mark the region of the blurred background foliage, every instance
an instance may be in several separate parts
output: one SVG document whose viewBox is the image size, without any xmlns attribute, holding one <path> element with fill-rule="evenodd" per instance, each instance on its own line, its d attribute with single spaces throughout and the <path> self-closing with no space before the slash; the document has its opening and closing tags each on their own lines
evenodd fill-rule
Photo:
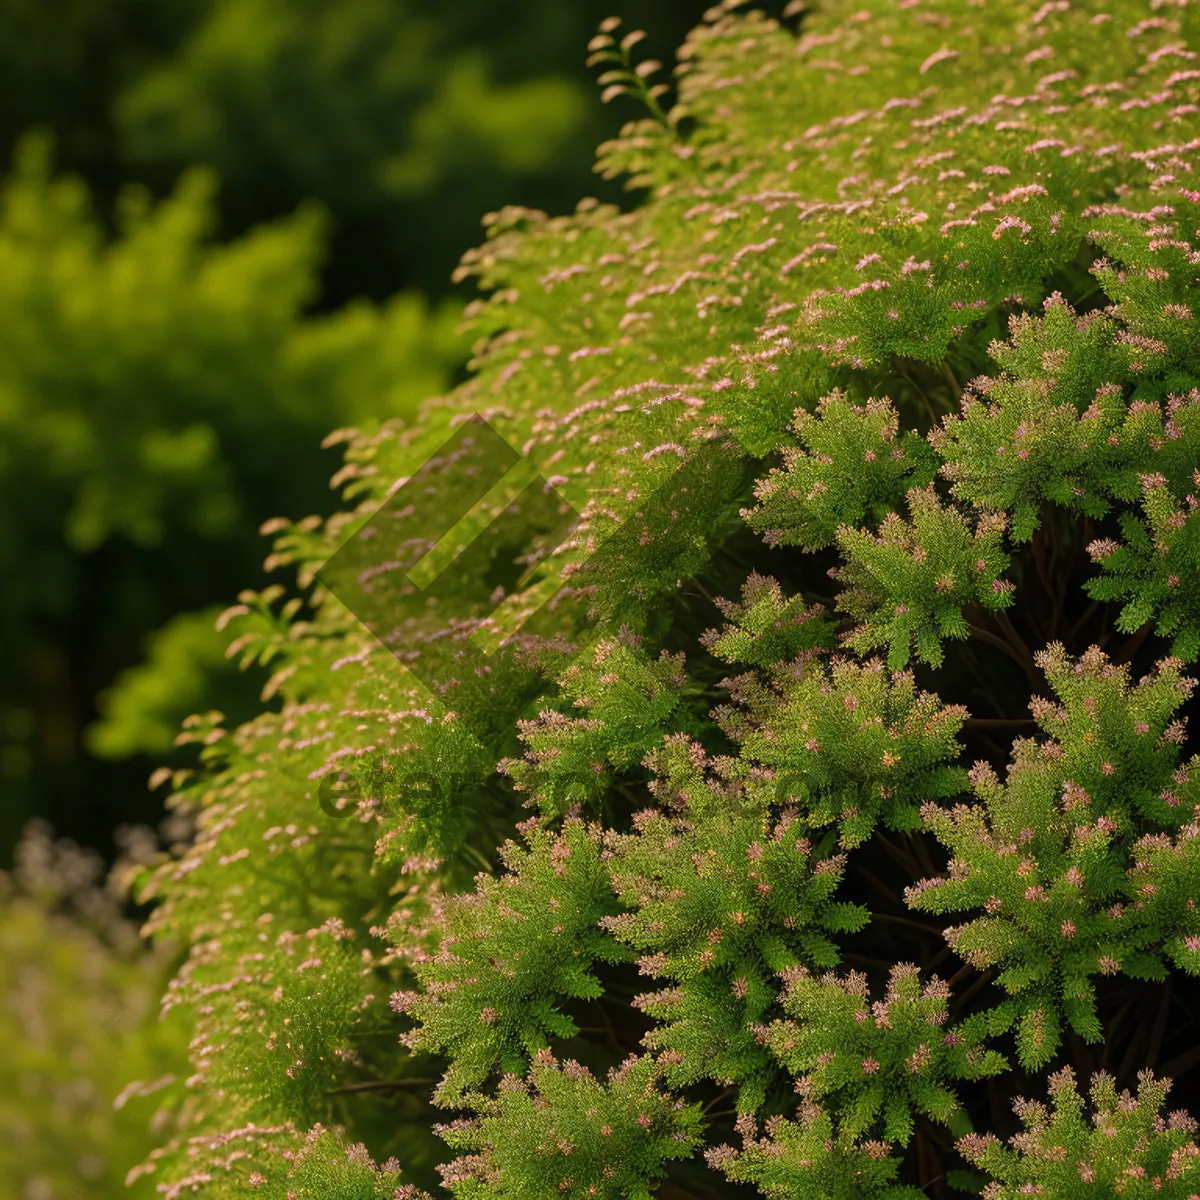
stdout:
<svg viewBox="0 0 1200 1200">
<path fill-rule="evenodd" d="M 101 858 L 67 841 L 54 842 L 45 823 L 34 820 L 18 847 L 13 871 L 0 873 L 0 1078 L 0 1196 L 17 1200 L 126 1196 L 146 1200 L 157 1194 L 153 1174 L 136 1176 L 127 1190 L 126 1177 L 156 1146 L 177 1132 L 177 1120 L 186 1113 L 187 1026 L 177 1013 L 158 1021 L 159 998 L 169 977 L 170 953 L 163 947 L 148 951 L 124 913 L 119 893 L 104 884 Z"/>
<path fill-rule="evenodd" d="M 0 148 L 8 160 L 0 190 L 0 569 L 0 864 L 11 864 L 21 827 L 33 816 L 112 858 L 116 826 L 160 816 L 145 778 L 170 752 L 179 720 L 194 711 L 219 707 L 235 721 L 259 707 L 257 681 L 227 665 L 212 619 L 243 587 L 263 584 L 264 519 L 327 512 L 338 455 L 320 444 L 331 429 L 394 416 L 454 381 L 470 350 L 455 330 L 463 301 L 449 282 L 460 253 L 481 240 L 480 216 L 509 202 L 568 212 L 580 196 L 621 197 L 592 174 L 593 148 L 638 113 L 628 100 L 603 108 L 585 62 L 587 40 L 610 9 L 647 29 L 656 52 L 668 59 L 703 7 L 680 0 L 184 0 L 0 0 Z"/>
</svg>

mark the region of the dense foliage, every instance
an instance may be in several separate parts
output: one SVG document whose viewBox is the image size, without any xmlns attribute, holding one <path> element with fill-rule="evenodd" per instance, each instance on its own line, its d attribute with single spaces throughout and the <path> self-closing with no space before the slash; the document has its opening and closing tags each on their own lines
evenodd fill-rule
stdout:
<svg viewBox="0 0 1200 1200">
<path fill-rule="evenodd" d="M 460 1197 L 838 1197 L 1191 1196 L 1198 1145 L 1188 1112 L 1162 1113 L 1169 1077 L 1194 1111 L 1199 811 L 1185 725 L 1200 637 L 1196 546 L 1200 352 L 1192 312 L 1198 275 L 1200 28 L 1188 4 L 911 0 L 791 7 L 783 24 L 732 2 L 713 8 L 681 51 L 675 104 L 612 21 L 591 44 L 605 87 L 640 94 L 650 114 L 600 150 L 600 168 L 650 192 L 631 212 L 586 199 L 566 218 L 510 207 L 460 269 L 489 294 L 467 308 L 477 339 L 471 379 L 406 420 L 338 431 L 346 511 L 327 521 L 274 522 L 276 564 L 299 582 L 242 594 L 220 622 L 241 662 L 268 669 L 270 710 L 237 726 L 211 711 L 186 723 L 202 769 L 161 770 L 168 805 L 196 834 L 136 875 L 153 934 L 187 948 L 164 1005 L 193 1034 L 180 1130 L 145 1163 L 165 1195 L 417 1196 L 443 1186 Z M 520 452 L 519 481 L 492 484 L 481 418 Z M 521 523 L 562 502 L 580 516 L 570 531 Z"/>
</svg>

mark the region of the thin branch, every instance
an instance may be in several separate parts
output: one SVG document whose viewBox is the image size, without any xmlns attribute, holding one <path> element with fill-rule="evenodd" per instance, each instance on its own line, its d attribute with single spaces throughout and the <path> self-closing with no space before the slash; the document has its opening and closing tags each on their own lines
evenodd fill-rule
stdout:
<svg viewBox="0 0 1200 1200">
<path fill-rule="evenodd" d="M 950 403 L 943 413 L 939 414 L 943 417 L 953 412 L 956 405 L 961 404 L 962 386 L 955 376 L 947 361 L 943 359 L 939 366 L 942 377 L 948 384 L 950 391 Z M 935 428 L 938 423 L 935 417 L 933 424 Z"/>
<path fill-rule="evenodd" d="M 912 877 L 917 878 L 922 874 L 920 865 L 911 852 L 896 845 L 881 834 L 877 832 L 875 836 L 888 855 Z"/>
<path fill-rule="evenodd" d="M 1058 585 L 1055 594 L 1052 627 L 1056 637 L 1058 632 L 1059 625 L 1066 611 L 1065 607 L 1067 602 L 1070 577 L 1068 570 L 1060 570 L 1054 575 Z"/>
<path fill-rule="evenodd" d="M 1033 556 L 1036 574 L 1043 589 L 1048 596 L 1052 594 L 1047 575 L 1045 556 L 1045 542 L 1046 538 L 1044 529 L 1039 529 L 1035 534 L 1032 541 Z"/>
<path fill-rule="evenodd" d="M 1034 686 L 1039 686 L 1040 682 L 1034 669 L 1032 659 L 1022 657 L 1010 642 L 994 634 L 975 625 L 968 623 L 968 628 L 972 636 L 1000 650 L 1020 666 L 1027 677 Z"/>
<path fill-rule="evenodd" d="M 1053 585 L 1047 591 L 1052 603 L 1049 627 L 1045 632 L 1043 640 L 1047 642 L 1058 639 L 1059 627 L 1068 584 L 1068 572 L 1059 569 L 1060 551 L 1064 537 L 1060 521 L 1056 518 L 1057 509 L 1051 508 L 1047 516 L 1046 535 L 1049 546 L 1049 555 L 1046 561 L 1047 573 Z"/>
<path fill-rule="evenodd" d="M 1158 1074 L 1160 1078 L 1165 1077 L 1175 1079 L 1189 1071 L 1200 1062 L 1200 1045 L 1196 1045 L 1164 1064 Z"/>
<path fill-rule="evenodd" d="M 611 1045 L 620 1053 L 622 1047 L 610 1019 L 606 1011 L 597 997 L 595 1002 L 604 1023 L 606 1034 Z"/>
<path fill-rule="evenodd" d="M 1115 1041 L 1116 1034 L 1134 1003 L 1134 999 L 1130 998 L 1120 1007 L 1104 1031 L 1104 1045 L 1105 1065 L 1107 1065 L 1108 1053 Z"/>
<path fill-rule="evenodd" d="M 943 930 L 938 927 L 922 923 L 903 917 L 882 913 L 871 913 L 871 922 L 880 921 L 905 926 L 921 932 L 941 938 L 943 937 Z"/>
<path fill-rule="evenodd" d="M 335 1095 L 379 1091 L 391 1091 L 428 1086 L 436 1083 L 436 1079 L 428 1078 L 409 1078 L 400 1080 L 374 1080 L 348 1084 L 332 1090 L 326 1094 Z"/>
<path fill-rule="evenodd" d="M 1162 1047 L 1172 1000 L 1170 976 L 1165 983 L 1163 997 L 1153 1028 L 1146 1058 L 1146 1066 L 1152 1070 L 1155 1066 Z"/>
<path fill-rule="evenodd" d="M 981 989 L 992 981 L 995 975 L 995 968 L 987 968 L 980 976 L 962 995 L 959 1000 L 960 1006 L 965 1004 Z"/>
<path fill-rule="evenodd" d="M 1036 725 L 1036 720 L 1032 718 L 966 718 L 963 722 L 964 727 L 982 730 L 1026 727 Z"/>
<path fill-rule="evenodd" d="M 858 872 L 870 883 L 875 886 L 886 899 L 898 906 L 902 903 L 901 897 L 876 875 L 860 865 Z"/>
<path fill-rule="evenodd" d="M 977 970 L 971 963 L 966 963 L 946 982 L 952 988 L 957 983 L 968 976 L 972 972 Z"/>
<path fill-rule="evenodd" d="M 952 956 L 953 952 L 953 948 L 946 943 L 939 951 L 926 965 L 924 969 L 928 972 L 934 971 L 943 961 Z"/>
<path fill-rule="evenodd" d="M 1002 609 L 990 610 L 993 618 L 1001 628 L 1021 655 L 1032 663 L 1033 659 L 1032 653 L 1013 625 L 1006 612 Z"/>
<path fill-rule="evenodd" d="M 905 832 L 903 836 L 906 844 L 911 852 L 920 863 L 926 875 L 932 875 L 936 873 L 936 868 L 929 855 L 927 847 L 921 839 L 911 832 Z"/>
<path fill-rule="evenodd" d="M 697 578 L 693 577 L 688 582 L 689 585 L 697 589 L 696 593 L 681 592 L 684 595 L 698 595 L 705 599 L 712 607 L 717 607 L 715 599 Z"/>
<path fill-rule="evenodd" d="M 919 1187 L 923 1189 L 927 1187 L 935 1170 L 934 1166 L 930 1162 L 930 1156 L 923 1130 L 919 1129 L 916 1132 L 915 1145 L 917 1161 L 917 1182 Z"/>
<path fill-rule="evenodd" d="M 1048 597 L 1053 595 L 1048 578 L 1045 555 L 1046 530 L 1044 526 L 1037 530 L 1032 540 L 1032 555 L 1037 577 L 1042 589 Z M 1044 640 L 1048 641 L 1052 639 L 1039 618 L 1038 624 L 1042 631 Z"/>
<path fill-rule="evenodd" d="M 968 641 L 961 644 L 959 656 L 974 678 L 982 681 L 987 678 L 980 669 L 978 659 Z"/>
<path fill-rule="evenodd" d="M 984 732 L 980 735 L 990 748 L 993 754 L 1002 760 L 1006 755 L 1007 751 L 996 742 L 996 741 Z"/>
<path fill-rule="evenodd" d="M 724 1088 L 702 1107 L 702 1115 L 711 1115 L 715 1107 L 729 1099 L 731 1094 L 731 1088 Z"/>
<path fill-rule="evenodd" d="M 1006 718 L 1006 711 L 998 702 L 990 690 L 981 687 L 973 689 L 969 698 L 978 697 L 992 707 L 998 717 Z M 964 648 L 964 657 L 969 651 L 970 643 L 968 642 Z M 994 683 L 994 679 L 989 678 L 988 683 Z"/>
<path fill-rule="evenodd" d="M 1140 1048 L 1146 1035 L 1146 1028 L 1144 1023 L 1136 1022 L 1134 1028 L 1133 1036 L 1128 1046 L 1125 1054 L 1114 1076 L 1118 1081 L 1129 1078 L 1134 1066 L 1141 1058 Z"/>
<path fill-rule="evenodd" d="M 1083 626 L 1091 617 L 1100 606 L 1101 601 L 1093 600 L 1080 617 L 1071 628 L 1069 634 L 1069 640 L 1073 641 Z"/>
<path fill-rule="evenodd" d="M 849 963 L 856 963 L 874 970 L 884 971 L 890 970 L 895 964 L 893 959 L 882 959 L 853 952 L 845 951 L 842 957 Z"/>
<path fill-rule="evenodd" d="M 1086 1078 L 1091 1076 L 1097 1067 L 1095 1053 L 1089 1044 L 1077 1033 L 1072 1029 L 1068 1029 L 1067 1033 L 1072 1055 L 1072 1064 L 1081 1075 Z"/>
<path fill-rule="evenodd" d="M 1153 622 L 1147 621 L 1124 644 L 1113 660 L 1115 665 L 1128 663 L 1151 631 Z"/>
<path fill-rule="evenodd" d="M 893 356 L 893 366 L 897 373 L 909 383 L 920 398 L 930 421 L 931 427 L 938 424 L 938 415 L 931 399 L 913 376 L 906 370 L 899 366 L 897 358 Z"/>
</svg>

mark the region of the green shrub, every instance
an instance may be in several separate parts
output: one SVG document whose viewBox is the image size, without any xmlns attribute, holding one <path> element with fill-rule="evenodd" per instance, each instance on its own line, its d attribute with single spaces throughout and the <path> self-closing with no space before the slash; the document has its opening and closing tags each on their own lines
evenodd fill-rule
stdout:
<svg viewBox="0 0 1200 1200">
<path fill-rule="evenodd" d="M 721 4 L 683 47 L 674 107 L 610 22 L 591 45 L 607 87 L 641 93 L 651 113 L 601 150 L 600 169 L 650 191 L 632 212 L 584 200 L 571 217 L 507 208 L 460 269 L 490 294 L 468 308 L 478 338 L 472 378 L 407 421 L 344 433 L 346 511 L 325 523 L 279 524 L 275 563 L 296 569 L 300 592 L 246 593 L 228 615 L 234 654 L 270 670 L 280 709 L 229 729 L 213 714 L 188 724 L 205 768 L 159 776 L 198 833 L 144 879 L 154 929 L 193 947 L 167 997 L 193 1014 L 193 1125 L 159 1162 L 175 1193 L 237 1194 L 279 1168 L 266 1129 L 311 1130 L 327 1195 L 391 1186 L 394 1155 L 409 1189 L 443 1183 L 460 1197 L 648 1197 L 748 1194 L 900 1200 L 917 1194 L 1190 1196 L 1195 1122 L 1159 1113 L 1167 1076 L 1188 1079 L 1198 958 L 1195 758 L 1185 751 L 1186 664 L 1200 657 L 1193 523 L 1199 386 L 1195 321 L 1200 27 L 1193 7 L 1120 0 L 1104 12 L 1057 2 L 830 3 L 788 24 Z M 521 452 L 520 484 L 496 485 L 475 413 Z M 570 532 L 512 533 L 552 493 L 581 516 Z M 1067 1067 L 1095 1079 L 1095 1132 L 1084 1121 Z M 1034 1101 L 1049 1066 L 1055 1116 Z M 506 645 L 483 660 L 470 636 Z"/>
</svg>

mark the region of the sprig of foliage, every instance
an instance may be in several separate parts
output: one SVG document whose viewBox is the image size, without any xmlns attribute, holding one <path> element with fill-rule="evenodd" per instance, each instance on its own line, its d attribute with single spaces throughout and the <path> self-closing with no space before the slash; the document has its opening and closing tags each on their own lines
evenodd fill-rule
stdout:
<svg viewBox="0 0 1200 1200">
<path fill-rule="evenodd" d="M 755 1032 L 778 1000 L 774 975 L 802 964 L 830 967 L 840 962 L 834 936 L 860 930 L 869 918 L 865 907 L 832 899 L 845 869 L 845 855 L 821 856 L 792 808 L 774 820 L 767 806 L 747 795 L 735 781 L 721 778 L 722 763 L 709 763 L 699 745 L 677 736 L 650 760 L 657 776 L 654 789 L 669 811 L 647 810 L 634 814 L 634 833 L 609 837 L 613 886 L 629 910 L 601 922 L 618 938 L 638 950 L 640 973 L 669 981 L 667 988 L 638 997 L 633 1003 L 661 1022 L 644 1043 L 667 1052 L 659 1058 L 668 1079 L 679 1087 L 707 1077 L 739 1088 L 738 1107 L 746 1112 L 761 1106 L 775 1071 Z"/>
<path fill-rule="evenodd" d="M 772 1051 L 795 1077 L 797 1092 L 817 1104 L 828 1103 L 837 1114 L 838 1138 L 853 1141 L 879 1131 L 886 1142 L 907 1144 L 913 1136 L 915 1111 L 946 1125 L 962 1110 L 953 1083 L 999 1074 L 1008 1064 L 1003 1056 L 982 1046 L 983 1025 L 977 1020 L 948 1026 L 950 988 L 935 976 L 922 988 L 917 967 L 909 963 L 892 966 L 885 999 L 871 1003 L 865 975 L 853 971 L 843 978 L 829 973 L 816 977 L 803 968 L 787 971 L 782 1005 L 788 1019 L 776 1021 L 764 1032 Z"/>
<path fill-rule="evenodd" d="M 890 1147 L 879 1139 L 860 1143 L 836 1137 L 830 1113 L 805 1096 L 793 1121 L 777 1115 L 765 1123 L 765 1136 L 759 1137 L 754 1117 L 740 1117 L 737 1127 L 744 1140 L 740 1151 L 725 1143 L 706 1151 L 706 1161 L 733 1181 L 750 1183 L 771 1200 L 917 1200 L 924 1192 L 897 1182 L 901 1160 L 890 1154 Z"/>
<path fill-rule="evenodd" d="M 1013 1200 L 1031 1193 L 1055 1200 L 1082 1195 L 1161 1196 L 1171 1200 L 1185 1200 L 1195 1193 L 1200 1172 L 1200 1149 L 1193 1138 L 1198 1123 L 1184 1111 L 1160 1112 L 1172 1081 L 1155 1078 L 1150 1071 L 1139 1072 L 1137 1094 L 1117 1090 L 1110 1073 L 1095 1073 L 1090 1087 L 1091 1112 L 1086 1111 L 1084 1097 L 1077 1091 L 1074 1071 L 1068 1066 L 1050 1076 L 1049 1084 L 1051 1105 L 1019 1098 L 1013 1106 L 1025 1129 L 1010 1139 L 1011 1149 L 992 1134 L 968 1134 L 957 1143 L 962 1153 L 992 1177 L 981 1192 L 986 1200 Z"/>
<path fill-rule="evenodd" d="M 701 638 L 701 644 L 715 657 L 724 662 L 768 669 L 778 662 L 789 660 L 817 647 L 829 649 L 833 646 L 834 628 L 821 605 L 806 606 L 801 595 L 786 597 L 777 579 L 752 572 L 743 583 L 741 601 L 737 602 L 718 597 L 715 602 L 727 622 L 721 628 L 708 630 Z"/>
<path fill-rule="evenodd" d="M 836 825 L 843 848 L 861 845 L 880 823 L 895 831 L 919 829 L 922 803 L 960 793 L 968 783 L 962 767 L 949 765 L 961 750 L 955 738 L 967 713 L 963 706 L 944 706 L 936 695 L 917 691 L 911 671 L 887 671 L 877 658 L 861 663 L 837 654 L 827 662 L 811 651 L 774 664 L 767 679 L 752 673 L 722 682 L 735 704 L 718 706 L 713 715 L 724 732 L 740 745 L 744 771 L 768 773 L 751 785 L 774 791 L 776 800 L 797 805 L 813 827 Z"/>
<path fill-rule="evenodd" d="M 606 1082 L 600 1083 L 589 1070 L 570 1060 L 560 1065 L 550 1052 L 542 1050 L 527 1079 L 506 1075 L 495 1098 L 479 1097 L 474 1103 L 479 1116 L 445 1125 L 439 1131 L 452 1148 L 469 1152 L 441 1168 L 443 1184 L 458 1200 L 480 1200 L 484 1198 L 534 1200 L 601 1198 L 605 1200 L 650 1200 L 652 1188 L 670 1162 L 693 1154 L 703 1127 L 698 1105 L 687 1105 L 659 1089 L 660 1070 L 651 1056 L 633 1057 L 610 1071 Z"/>
<path fill-rule="evenodd" d="M 745 515 L 749 523 L 771 546 L 796 545 L 815 550 L 832 544 L 841 526 L 859 526 L 867 517 L 877 523 L 899 507 L 910 487 L 927 487 L 939 465 L 930 447 L 915 431 L 899 434 L 899 415 L 888 398 L 870 400 L 856 406 L 843 392 L 836 390 L 819 400 L 814 413 L 798 408 L 792 425 L 801 445 L 783 451 L 784 468 L 774 469 L 756 485 L 757 507 Z"/>
<path fill-rule="evenodd" d="M 972 602 L 986 609 L 1001 609 L 1013 603 L 1014 584 L 1000 577 L 1011 561 L 1003 549 L 1003 533 L 1008 523 L 1003 513 L 982 513 L 973 525 L 953 506 L 944 506 L 932 487 L 911 489 L 907 496 L 911 517 L 907 522 L 894 510 L 884 519 L 877 534 L 847 526 L 838 529 L 837 542 L 846 562 L 831 576 L 844 584 L 836 604 L 859 624 L 842 636 L 845 644 L 861 654 L 886 646 L 890 668 L 903 669 L 914 653 L 920 662 L 936 667 L 944 662 L 944 639 L 966 640 L 971 629 L 961 610 Z"/>
<path fill-rule="evenodd" d="M 650 84 L 648 80 L 662 68 L 662 64 L 655 59 L 645 59 L 634 64 L 631 49 L 647 37 L 643 30 L 634 30 L 622 36 L 619 41 L 613 36 L 621 25 L 621 19 L 613 17 L 602 22 L 598 33 L 588 44 L 589 55 L 587 66 L 611 64 L 596 80 L 602 86 L 601 101 L 606 103 L 620 95 L 628 94 L 640 99 L 657 121 L 667 125 L 668 117 L 660 103 L 660 98 L 671 90 L 665 83 Z"/>
<path fill-rule="evenodd" d="M 209 1194 L 232 1197 L 249 1194 L 288 1195 L 298 1200 L 313 1200 L 333 1194 L 351 1200 L 431 1200 L 427 1194 L 410 1184 L 401 1184 L 399 1162 L 394 1158 L 377 1164 L 363 1143 L 346 1144 L 344 1130 L 329 1130 L 318 1123 L 302 1135 L 291 1123 L 261 1127 L 252 1123 L 237 1129 L 193 1142 L 188 1153 L 206 1167 L 160 1188 L 167 1200 L 181 1200 L 203 1186 Z"/>
<path fill-rule="evenodd" d="M 693 724 L 686 710 L 689 691 L 683 656 L 664 652 L 654 661 L 638 650 L 638 638 L 628 635 L 599 642 L 590 654 L 572 664 L 560 678 L 561 703 L 570 707 L 566 713 L 557 708 L 543 710 L 536 719 L 517 723 L 526 751 L 524 759 L 505 759 L 498 767 L 512 778 L 517 791 L 529 792 L 544 816 L 556 817 L 575 807 L 594 803 L 612 784 L 614 777 L 637 765 L 673 726 Z M 569 715 L 570 709 L 582 710 L 587 716 Z"/>
<path fill-rule="evenodd" d="M 1094 562 L 1099 563 L 1105 573 L 1085 583 L 1086 592 L 1097 600 L 1126 600 L 1116 621 L 1117 629 L 1130 634 L 1152 619 L 1158 635 L 1172 637 L 1171 655 L 1190 663 L 1200 658 L 1200 520 L 1196 517 L 1197 498 L 1189 492 L 1185 508 L 1173 496 L 1164 475 L 1157 473 L 1142 475 L 1144 522 L 1132 513 L 1122 513 L 1123 545 L 1107 538 L 1093 542 L 1088 548 Z M 1193 412 L 1200 412 L 1200 391 L 1191 406 Z M 1196 468 L 1196 485 L 1200 488 L 1200 468 Z"/>
<path fill-rule="evenodd" d="M 995 377 L 979 376 L 962 389 L 961 416 L 947 415 L 928 438 L 945 460 L 939 473 L 950 482 L 953 495 L 978 509 L 1011 513 L 1011 540 L 1016 544 L 1029 541 L 1039 527 L 1042 507 L 1048 502 L 1098 518 L 1108 511 L 1113 472 L 1121 461 L 1121 452 L 1111 448 L 1109 438 L 1116 435 L 1124 409 L 1120 386 L 1111 381 L 1126 376 L 1114 343 L 1115 323 L 1099 311 L 1078 317 L 1058 292 L 1045 300 L 1043 317 L 1025 313 L 1009 317 L 1010 339 L 992 344 L 990 352 L 1003 371 Z"/>
<path fill-rule="evenodd" d="M 1200 962 L 1182 951 L 1198 930 L 1193 906 L 1187 903 L 1196 874 L 1195 824 L 1187 824 L 1196 760 L 1178 764 L 1184 725 L 1172 717 L 1196 684 L 1181 674 L 1179 660 L 1163 659 L 1156 673 L 1130 688 L 1127 668 L 1117 668 L 1095 647 L 1074 663 L 1059 644 L 1038 656 L 1060 703 L 1036 697 L 1029 706 L 1049 738 L 1040 744 L 1031 738 L 1017 741 L 1007 780 L 1002 783 L 988 763 L 978 762 L 969 775 L 978 804 L 945 810 L 930 804 L 922 811 L 927 825 L 952 853 L 948 878 L 925 879 L 907 890 L 909 905 L 926 911 L 951 912 L 983 908 L 987 914 L 945 931 L 956 952 L 977 968 L 998 967 L 997 981 L 1010 995 L 991 1014 L 996 1033 L 1015 1025 L 1019 1059 L 1028 1070 L 1050 1063 L 1061 1044 L 1063 1018 L 1081 1036 L 1096 1043 L 1103 1038 L 1093 977 L 1121 972 L 1136 978 L 1164 979 L 1166 954 L 1189 970 Z M 1165 831 L 1180 831 L 1175 841 Z"/>
<path fill-rule="evenodd" d="M 436 953 L 419 957 L 413 965 L 423 990 L 393 994 L 391 1007 L 418 1022 L 404 1040 L 411 1049 L 445 1054 L 452 1060 L 436 1096 L 451 1103 L 482 1083 L 493 1070 L 519 1073 L 550 1037 L 571 1038 L 579 1029 L 559 1006 L 562 999 L 594 999 L 604 992 L 591 969 L 598 960 L 620 961 L 623 951 L 596 927 L 615 908 L 596 833 L 579 820 L 568 820 L 558 835 L 537 826 L 526 831 L 527 850 L 510 841 L 500 852 L 509 873 L 500 879 L 480 874 L 475 891 L 435 901 L 433 916 L 441 930 Z"/>
</svg>

